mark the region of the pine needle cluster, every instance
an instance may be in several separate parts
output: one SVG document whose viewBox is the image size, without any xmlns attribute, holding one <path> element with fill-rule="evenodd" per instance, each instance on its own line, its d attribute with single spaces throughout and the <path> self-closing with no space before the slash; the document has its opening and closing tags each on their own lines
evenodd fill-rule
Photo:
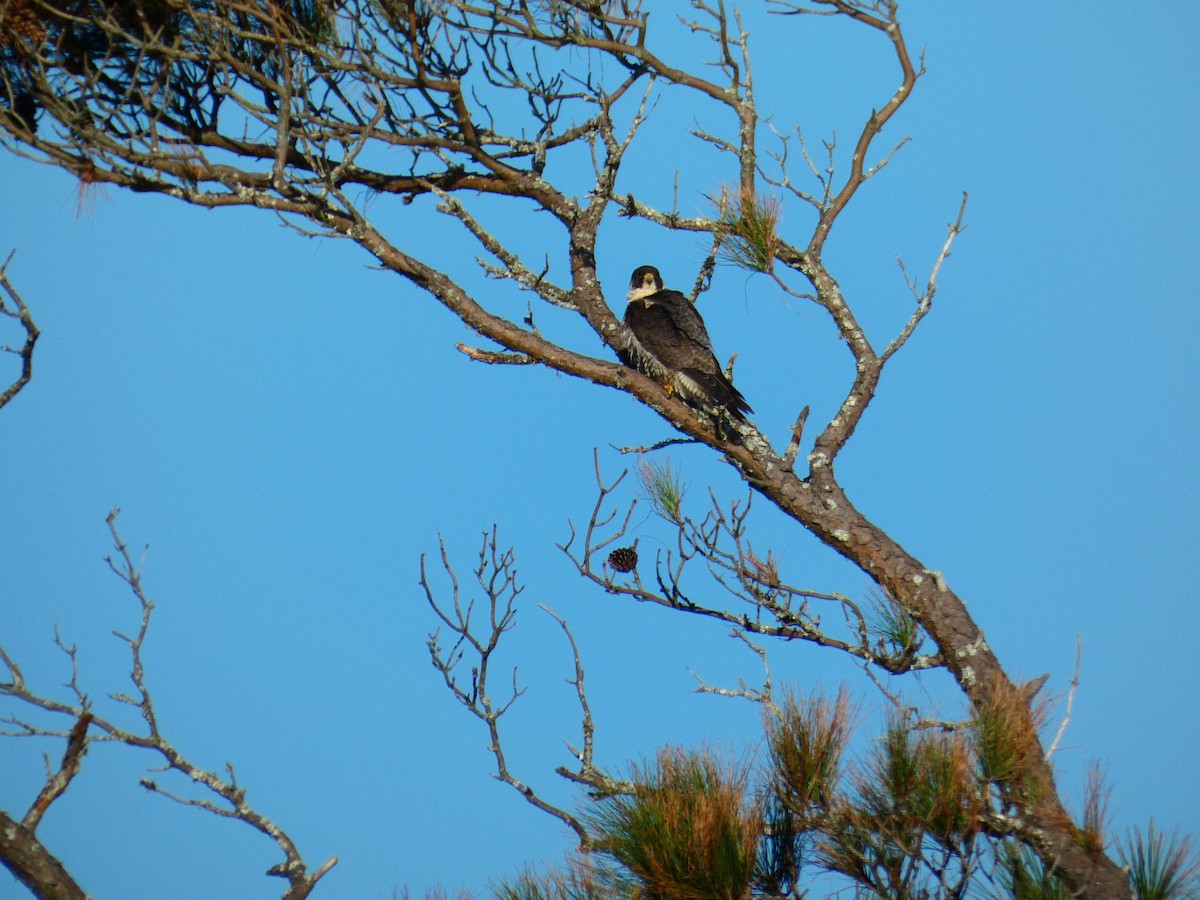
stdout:
<svg viewBox="0 0 1200 900">
<path fill-rule="evenodd" d="M 846 878 L 865 896 L 918 898 L 974 896 L 1021 900 L 1057 900 L 1071 895 L 1054 869 L 1018 839 L 995 832 L 996 814 L 1035 801 L 1043 787 L 1031 775 L 1032 733 L 1044 718 L 1022 690 L 1000 691 L 974 722 L 961 725 L 916 722 L 898 710 L 866 751 L 853 760 L 849 752 L 856 712 L 844 687 L 833 698 L 818 691 L 803 697 L 787 690 L 764 714 L 764 753 L 757 766 L 727 760 L 708 750 L 663 749 L 654 760 L 630 766 L 630 792 L 597 799 L 586 814 L 592 850 L 571 859 L 565 867 L 539 874 L 526 870 L 513 881 L 493 885 L 493 894 L 506 900 L 735 900 L 806 896 L 814 878 Z M 1200 895 L 1200 866 L 1190 839 L 1164 835 L 1151 823 L 1148 836 L 1134 831 L 1120 852 L 1137 900 L 1196 900 Z M 1106 795 L 1100 770 L 1092 769 L 1085 798 L 1080 842 L 1099 853 L 1103 850 Z"/>
<path fill-rule="evenodd" d="M 719 196 L 709 198 L 717 212 L 715 234 L 720 244 L 719 254 L 727 261 L 741 268 L 763 273 L 771 273 L 780 242 L 778 227 L 782 201 L 769 195 L 760 195 L 744 188 L 734 189 L 722 187 Z"/>
<path fill-rule="evenodd" d="M 1037 732 L 1045 720 L 1045 708 L 1036 706 L 1030 709 L 1029 700 L 1018 687 L 997 686 L 986 704 L 979 709 L 972 725 L 975 751 L 982 779 L 996 786 L 1011 805 L 1035 805 L 1049 787 L 1041 780 L 1039 761 L 1041 750 Z"/>
<path fill-rule="evenodd" d="M 643 495 L 656 513 L 671 523 L 679 524 L 684 521 L 682 506 L 687 490 L 679 469 L 673 465 L 669 457 L 659 461 L 643 456 L 638 461 L 638 473 Z"/>
<path fill-rule="evenodd" d="M 631 795 L 601 800 L 592 817 L 598 851 L 618 864 L 627 875 L 630 887 L 639 886 L 647 896 L 677 900 L 740 900 L 745 897 L 755 869 L 762 818 L 758 807 L 747 799 L 747 771 L 707 751 L 665 747 L 651 763 L 633 766 L 632 777 L 638 789 Z"/>
<path fill-rule="evenodd" d="M 924 632 L 915 617 L 892 597 L 881 592 L 871 592 L 869 596 L 869 606 L 866 616 L 866 625 L 873 637 L 891 653 L 915 655 L 919 651 L 924 639 Z"/>
<path fill-rule="evenodd" d="M 1131 884 L 1136 900 L 1195 900 L 1200 897 L 1200 861 L 1191 837 L 1174 832 L 1168 837 L 1158 830 L 1151 819 L 1146 835 L 1136 828 L 1119 851 L 1121 862 L 1129 868 Z"/>
</svg>

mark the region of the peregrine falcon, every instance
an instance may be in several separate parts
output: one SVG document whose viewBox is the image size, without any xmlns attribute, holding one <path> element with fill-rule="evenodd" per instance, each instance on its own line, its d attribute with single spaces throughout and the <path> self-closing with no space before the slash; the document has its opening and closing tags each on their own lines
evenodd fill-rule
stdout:
<svg viewBox="0 0 1200 900">
<path fill-rule="evenodd" d="M 627 351 L 622 357 L 623 361 L 652 378 L 693 406 L 711 412 L 721 408 L 737 422 L 746 422 L 746 414 L 753 411 L 742 395 L 726 376 L 716 358 L 704 322 L 694 304 L 681 292 L 665 289 L 659 272 L 654 266 L 642 266 L 633 271 L 624 322 L 633 336 Z"/>
</svg>

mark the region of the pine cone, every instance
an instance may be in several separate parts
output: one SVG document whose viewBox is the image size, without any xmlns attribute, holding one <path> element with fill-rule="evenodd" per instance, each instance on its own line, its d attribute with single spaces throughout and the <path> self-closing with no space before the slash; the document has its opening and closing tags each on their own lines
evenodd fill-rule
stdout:
<svg viewBox="0 0 1200 900">
<path fill-rule="evenodd" d="M 4 12 L 4 18 L 0 28 L 0 47 L 15 45 L 18 39 L 23 38 L 32 45 L 39 45 L 45 40 L 47 33 L 45 26 L 38 15 L 27 0 L 11 0 Z"/>
<path fill-rule="evenodd" d="M 633 571 L 637 565 L 638 559 L 638 555 L 634 547 L 625 547 L 616 549 L 609 554 L 608 561 L 609 566 L 615 571 L 624 573 Z"/>
</svg>

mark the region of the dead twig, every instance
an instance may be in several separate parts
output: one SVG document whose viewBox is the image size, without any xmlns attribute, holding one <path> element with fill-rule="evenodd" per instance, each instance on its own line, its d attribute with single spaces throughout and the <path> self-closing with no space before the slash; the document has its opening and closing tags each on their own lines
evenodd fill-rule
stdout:
<svg viewBox="0 0 1200 900">
<path fill-rule="evenodd" d="M 141 785 L 179 803 L 242 822 L 273 840 L 285 859 L 269 873 L 287 878 L 284 900 L 304 900 L 322 877 L 338 862 L 335 856 L 310 873 L 295 843 L 281 827 L 247 803 L 244 789 L 237 782 L 230 765 L 225 778 L 194 763 L 161 733 L 142 653 L 155 604 L 147 597 L 142 581 L 143 556 L 136 562 L 116 527 L 120 509 L 114 509 L 106 519 L 116 553 L 106 560 L 111 570 L 125 583 L 141 607 L 137 630 L 131 634 L 113 631 L 131 653 L 129 674 L 136 697 L 115 691 L 107 695 L 112 701 L 135 708 L 145 730 L 128 730 L 94 708 L 78 685 L 77 651 L 56 632 L 55 642 L 70 659 L 71 676 L 66 685 L 74 699 L 66 703 L 30 688 L 17 662 L 0 646 L 0 657 L 9 677 L 0 683 L 0 695 L 36 711 L 70 718 L 73 724 L 67 729 L 41 726 L 14 715 L 3 720 L 10 726 L 0 734 L 24 737 L 55 737 L 67 741 L 61 765 L 47 774 L 47 778 L 15 835 L 20 845 L 7 850 L 0 840 L 0 854 L 7 864 L 23 853 L 41 858 L 32 833 L 56 800 L 61 797 L 79 771 L 90 742 L 110 742 L 153 753 L 161 759 L 160 771 L 173 772 L 209 792 L 213 798 L 184 797 L 144 776 Z M 70 892 L 44 896 L 84 897 Z M 44 858 L 45 872 L 54 867 Z"/>
<path fill-rule="evenodd" d="M 19 377 L 0 393 L 0 408 L 6 405 L 28 384 L 32 377 L 34 348 L 39 337 L 40 333 L 25 302 L 12 284 L 6 271 L 15 254 L 14 249 L 0 268 L 0 288 L 3 292 L 0 296 L 0 314 L 18 321 L 26 334 L 21 348 L 14 348 L 7 345 L 0 346 L 0 351 L 16 354 L 21 359 L 21 371 Z"/>
<path fill-rule="evenodd" d="M 440 602 L 426 570 L 425 555 L 421 556 L 419 582 L 428 604 L 454 641 L 448 648 L 442 645 L 441 628 L 429 634 L 426 644 L 433 664 L 456 700 L 485 724 L 496 769 L 495 777 L 518 791 L 532 806 L 562 821 L 576 833 L 582 847 L 591 840 L 582 822 L 571 813 L 545 800 L 535 789 L 521 780 L 508 766 L 500 721 L 526 691 L 518 685 L 517 668 L 512 668 L 511 685 L 505 688 L 507 696 L 498 701 L 492 693 L 495 656 L 504 635 L 515 627 L 517 599 L 524 589 L 517 580 L 514 550 L 499 548 L 497 526 L 493 527 L 485 532 L 473 574 L 484 603 L 479 608 L 475 597 L 466 598 L 443 540 L 439 539 L 440 564 L 450 582 L 450 600 Z M 583 675 L 576 645 L 568 630 L 576 662 L 576 686 L 584 711 L 584 750 L 578 755 L 584 768 L 577 781 L 590 779 L 595 772 L 591 764 L 590 714 L 583 691 Z M 469 684 L 459 669 L 465 660 L 470 666 Z"/>
<path fill-rule="evenodd" d="M 1067 696 L 1064 715 L 1053 739 L 1045 752 L 1045 758 L 1049 760 L 1057 748 L 1068 727 L 1071 718 L 1075 696 L 1080 683 L 1080 678 L 1082 654 L 1082 634 L 1078 634 L 1077 639 L 1077 650 L 1074 670 Z"/>
</svg>

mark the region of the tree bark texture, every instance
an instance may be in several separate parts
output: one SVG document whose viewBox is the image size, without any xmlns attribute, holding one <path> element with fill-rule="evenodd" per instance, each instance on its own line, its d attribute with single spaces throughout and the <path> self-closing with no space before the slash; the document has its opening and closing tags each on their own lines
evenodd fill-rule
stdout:
<svg viewBox="0 0 1200 900">
<path fill-rule="evenodd" d="M 60 862 L 37 838 L 33 832 L 0 810 L 0 861 L 41 900 L 85 900 L 88 896 L 73 879 Z"/>
</svg>

